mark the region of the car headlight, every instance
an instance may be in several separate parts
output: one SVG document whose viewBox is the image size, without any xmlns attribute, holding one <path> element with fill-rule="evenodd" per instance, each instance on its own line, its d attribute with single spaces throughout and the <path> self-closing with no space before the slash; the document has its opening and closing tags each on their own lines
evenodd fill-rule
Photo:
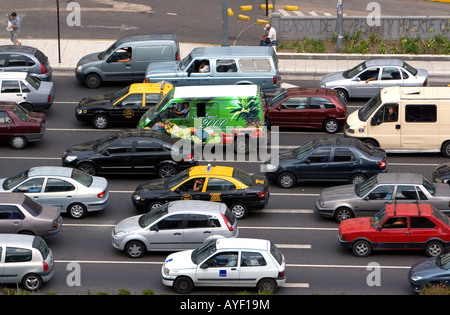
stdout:
<svg viewBox="0 0 450 315">
<path fill-rule="evenodd" d="M 169 269 L 165 267 L 163 268 L 163 272 L 165 276 L 169 276 L 170 273 L 170 269 Z"/>
<path fill-rule="evenodd" d="M 318 200 L 318 202 L 320 206 L 320 207 L 324 207 L 325 205 L 325 204 L 322 197 L 320 196 Z"/>
<path fill-rule="evenodd" d="M 134 200 L 139 201 L 141 198 L 139 194 L 134 194 L 133 197 Z"/>
<path fill-rule="evenodd" d="M 267 171 L 274 171 L 279 168 L 278 167 L 277 165 L 269 164 L 265 164 L 265 167 Z"/>
<path fill-rule="evenodd" d="M 81 72 L 82 70 L 82 66 L 81 65 L 77 67 L 76 70 L 77 72 Z"/>
<path fill-rule="evenodd" d="M 68 155 L 70 156 L 65 157 L 65 161 L 67 162 L 71 162 L 77 159 L 77 156 L 73 155 Z"/>
<path fill-rule="evenodd" d="M 76 114 L 81 115 L 83 112 L 81 108 L 77 108 L 76 110 Z"/>
<path fill-rule="evenodd" d="M 122 231 L 114 231 L 115 238 L 116 237 L 120 237 L 127 233 L 128 232 Z"/>
<path fill-rule="evenodd" d="M 420 276 L 411 276 L 411 280 L 416 281 L 420 280 L 424 277 Z"/>
</svg>

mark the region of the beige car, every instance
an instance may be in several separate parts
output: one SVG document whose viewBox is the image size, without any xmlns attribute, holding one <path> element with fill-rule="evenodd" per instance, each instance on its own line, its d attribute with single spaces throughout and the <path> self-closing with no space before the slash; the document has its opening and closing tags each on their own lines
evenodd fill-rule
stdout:
<svg viewBox="0 0 450 315">
<path fill-rule="evenodd" d="M 0 233 L 24 234 L 28 234 L 40 236 L 52 235 L 57 233 L 61 229 L 62 223 L 62 219 L 57 207 L 46 205 L 40 205 L 27 196 L 22 193 L 0 193 Z"/>
</svg>

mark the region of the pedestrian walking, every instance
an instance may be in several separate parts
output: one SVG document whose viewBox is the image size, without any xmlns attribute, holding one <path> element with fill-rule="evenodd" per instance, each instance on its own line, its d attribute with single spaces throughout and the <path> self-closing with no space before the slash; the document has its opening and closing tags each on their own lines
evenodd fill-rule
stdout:
<svg viewBox="0 0 450 315">
<path fill-rule="evenodd" d="M 8 26 L 8 30 L 10 31 L 11 35 L 11 40 L 14 44 L 15 45 L 21 45 L 22 43 L 18 40 L 18 36 L 20 32 L 21 25 L 21 21 L 19 17 L 17 16 L 16 12 L 12 12 L 11 14 L 8 14 L 9 23 Z"/>
</svg>

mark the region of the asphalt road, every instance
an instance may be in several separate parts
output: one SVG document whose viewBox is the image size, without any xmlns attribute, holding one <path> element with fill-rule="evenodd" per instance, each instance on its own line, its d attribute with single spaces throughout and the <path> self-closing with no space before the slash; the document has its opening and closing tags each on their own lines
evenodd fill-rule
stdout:
<svg viewBox="0 0 450 315">
<path fill-rule="evenodd" d="M 241 237 L 267 238 L 277 244 L 286 257 L 287 267 L 287 284 L 277 292 L 281 295 L 343 294 L 398 295 L 410 294 L 407 273 L 412 264 L 427 257 L 423 252 L 377 252 L 366 258 L 358 258 L 341 246 L 337 240 L 338 223 L 318 216 L 313 210 L 316 197 L 325 186 L 321 185 L 299 185 L 292 189 L 285 190 L 271 184 L 270 189 L 271 195 L 269 203 L 265 209 L 251 212 L 248 217 L 238 222 Z M 137 185 L 151 178 L 147 176 L 108 176 L 111 195 L 108 207 L 104 211 L 87 215 L 83 220 L 73 220 L 64 215 L 62 230 L 56 235 L 45 238 L 49 246 L 53 251 L 56 262 L 56 273 L 52 281 L 44 286 L 43 292 L 53 291 L 59 294 L 85 294 L 103 291 L 115 294 L 122 288 L 139 295 L 143 289 L 152 289 L 157 294 L 175 294 L 162 284 L 160 270 L 167 253 L 150 253 L 140 260 L 129 259 L 121 252 L 114 249 L 110 243 L 110 235 L 113 228 L 120 220 L 137 214 L 131 202 L 131 194 Z M 55 73 L 54 81 L 57 92 L 55 102 L 50 110 L 46 112 L 48 119 L 48 128 L 43 141 L 31 144 L 23 151 L 12 150 L 5 144 L 0 144 L 0 177 L 8 177 L 33 166 L 48 165 L 61 166 L 61 155 L 68 146 L 104 136 L 120 128 L 114 127 L 105 131 L 99 131 L 77 121 L 74 115 L 74 107 L 81 98 L 115 91 L 123 86 L 119 84 L 103 87 L 97 90 L 90 90 L 79 84 L 71 74 L 64 76 Z M 417 172 L 430 177 L 435 166 L 448 160 L 438 154 L 423 154 L 401 155 L 397 154 L 388 156 L 389 172 Z M 296 130 L 282 130 L 279 138 L 280 148 L 303 144 L 314 138 L 321 138 L 330 136 L 320 131 Z M 260 173 L 259 162 L 216 162 L 217 165 L 231 165 L 253 173 Z M 235 294 L 241 289 L 196 289 L 192 295 Z M 371 277 L 373 269 L 367 269 L 372 262 L 381 265 L 379 283 L 375 286 L 368 285 L 367 279 Z M 81 269 L 81 286 L 70 286 L 67 281 L 73 276 L 72 262 L 78 263 Z M 366 100 L 352 100 L 348 110 L 353 111 L 363 105 Z M 303 86 L 316 86 L 319 82 L 289 82 Z M 343 137 L 342 132 L 330 137 Z"/>
</svg>

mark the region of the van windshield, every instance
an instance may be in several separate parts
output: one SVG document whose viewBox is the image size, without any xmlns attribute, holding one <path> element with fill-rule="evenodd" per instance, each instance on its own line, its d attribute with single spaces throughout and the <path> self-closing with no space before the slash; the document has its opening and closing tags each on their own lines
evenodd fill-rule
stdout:
<svg viewBox="0 0 450 315">
<path fill-rule="evenodd" d="M 381 96 L 379 92 L 378 94 L 374 96 L 359 110 L 358 111 L 358 117 L 360 121 L 367 121 L 367 120 L 372 114 L 381 104 Z"/>
<path fill-rule="evenodd" d="M 180 63 L 179 68 L 180 66 L 180 70 L 184 71 L 187 67 L 188 66 L 189 66 L 192 60 L 192 58 L 190 54 L 184 58 Z"/>
<path fill-rule="evenodd" d="M 112 45 L 107 49 L 103 52 L 101 52 L 98 56 L 99 60 L 104 60 L 115 51 L 117 47 L 116 43 L 115 43 Z"/>
</svg>

